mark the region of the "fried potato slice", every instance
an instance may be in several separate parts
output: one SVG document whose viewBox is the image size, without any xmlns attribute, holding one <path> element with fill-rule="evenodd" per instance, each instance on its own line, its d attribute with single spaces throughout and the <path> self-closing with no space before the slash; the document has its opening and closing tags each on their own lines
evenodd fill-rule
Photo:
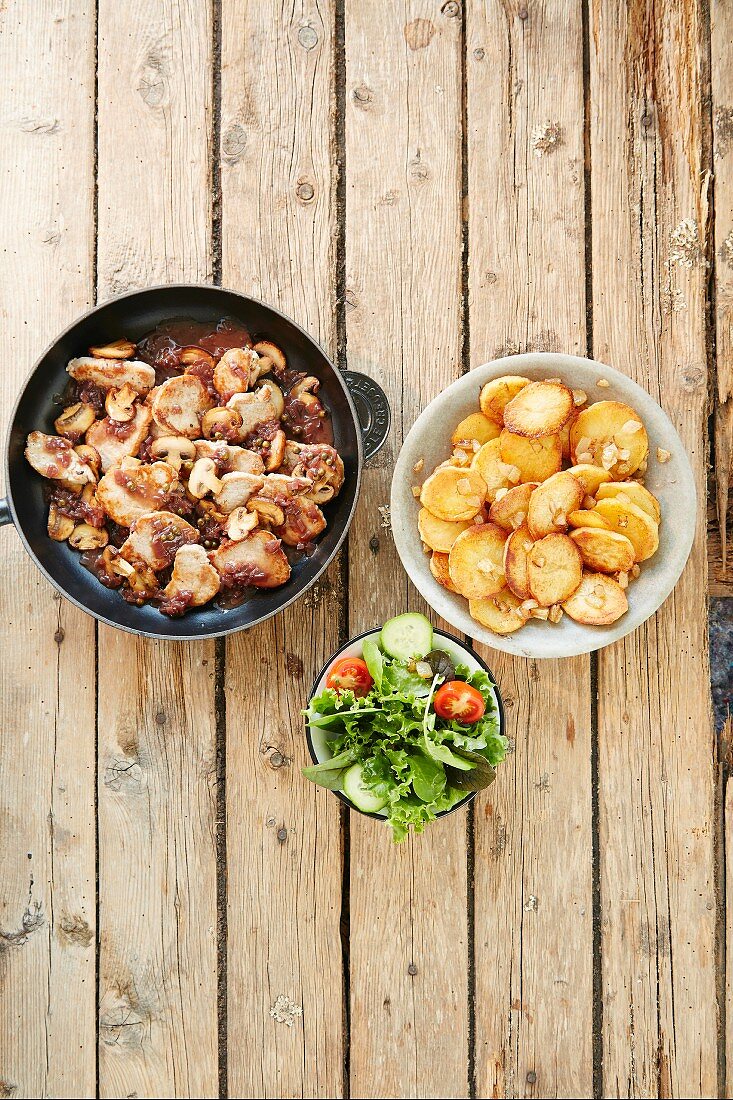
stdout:
<svg viewBox="0 0 733 1100">
<path fill-rule="evenodd" d="M 595 495 L 598 500 L 615 497 L 628 499 L 638 507 L 647 512 L 658 525 L 661 520 L 661 508 L 658 500 L 646 487 L 634 481 L 625 482 L 608 482 L 600 486 Z"/>
<path fill-rule="evenodd" d="M 418 529 L 422 541 L 433 550 L 447 555 L 456 539 L 461 532 L 471 525 L 471 521 L 462 521 L 452 522 L 439 519 L 432 514 L 427 508 L 421 508 L 418 517 Z"/>
<path fill-rule="evenodd" d="M 611 480 L 610 473 L 601 467 L 585 463 L 569 467 L 567 472 L 574 476 L 580 483 L 585 495 L 595 496 L 600 485 Z"/>
<path fill-rule="evenodd" d="M 537 381 L 523 387 L 504 409 L 504 427 L 514 434 L 530 438 L 535 438 L 559 433 L 572 414 L 574 406 L 571 392 L 562 382 Z"/>
<path fill-rule="evenodd" d="M 636 562 L 641 562 L 648 559 L 656 552 L 659 543 L 658 526 L 649 514 L 631 502 L 622 501 L 618 496 L 599 500 L 595 509 L 607 522 L 610 529 L 626 536 L 631 542 L 634 548 Z"/>
<path fill-rule="evenodd" d="M 458 591 L 451 580 L 449 570 L 449 554 L 445 553 L 434 551 L 431 556 L 429 563 L 430 570 L 434 578 L 444 587 L 450 591 L 456 593 Z"/>
<path fill-rule="evenodd" d="M 569 472 L 563 471 L 552 476 L 536 488 L 531 494 L 527 515 L 527 525 L 533 538 L 538 539 L 557 531 L 566 531 L 568 524 L 568 514 L 579 508 L 583 498 L 583 492 L 580 484 Z"/>
<path fill-rule="evenodd" d="M 449 574 L 452 582 L 459 593 L 468 599 L 486 598 L 501 590 L 505 585 L 503 566 L 504 543 L 507 535 L 501 528 L 491 523 L 472 526 L 457 537 L 449 555 Z"/>
<path fill-rule="evenodd" d="M 486 495 L 486 485 L 479 473 L 472 469 L 466 469 L 450 466 L 444 466 L 439 468 L 423 483 L 420 496 L 420 503 L 437 518 L 452 522 L 471 519 L 479 512 Z"/>
<path fill-rule="evenodd" d="M 613 401 L 601 401 L 593 404 L 579 413 L 571 429 L 571 455 L 574 463 L 591 463 L 604 468 L 617 480 L 635 472 L 648 454 L 649 446 L 647 434 L 641 419 L 634 409 L 624 403 Z"/>
<path fill-rule="evenodd" d="M 611 529 L 606 521 L 599 513 L 594 510 L 579 509 L 568 513 L 568 523 L 572 528 L 591 527 L 597 529 L 607 530 Z"/>
<path fill-rule="evenodd" d="M 490 381 L 483 386 L 480 393 L 479 402 L 482 414 L 499 425 L 503 425 L 504 411 L 505 407 L 522 389 L 530 384 L 530 380 L 524 377 L 507 375 Z"/>
<path fill-rule="evenodd" d="M 454 430 L 451 439 L 452 444 L 457 445 L 474 440 L 482 445 L 499 436 L 500 426 L 481 412 L 476 412 L 470 414 L 459 423 Z"/>
<path fill-rule="evenodd" d="M 507 635 L 521 628 L 525 623 L 527 617 L 521 612 L 521 602 L 509 588 L 503 588 L 500 592 L 488 598 L 469 601 L 469 612 L 472 618 L 496 634 L 501 635 Z"/>
<path fill-rule="evenodd" d="M 528 567 L 528 554 L 534 544 L 526 524 L 509 535 L 504 547 L 503 566 L 507 585 L 521 601 L 530 598 Z"/>
<path fill-rule="evenodd" d="M 538 483 L 528 482 L 513 487 L 494 501 L 491 505 L 489 511 L 489 519 L 508 532 L 512 532 L 518 528 L 526 521 L 530 498 L 534 489 L 538 488 Z"/>
<path fill-rule="evenodd" d="M 586 573 L 577 589 L 562 605 L 565 612 L 575 621 L 584 625 L 594 626 L 609 625 L 621 617 L 629 607 L 626 593 L 614 579 L 602 573 Z"/>
<path fill-rule="evenodd" d="M 528 554 L 528 578 L 530 594 L 540 606 L 547 607 L 564 601 L 578 588 L 582 578 L 582 561 L 580 552 L 574 542 L 565 534 L 549 534 L 533 545 Z"/>
<path fill-rule="evenodd" d="M 508 465 L 514 466 L 520 470 L 520 482 L 542 482 L 562 469 L 562 444 L 559 435 L 553 435 L 531 439 L 510 432 L 504 428 L 499 438 L 499 448 L 501 460 Z"/>
<path fill-rule="evenodd" d="M 500 443 L 498 438 L 482 446 L 472 460 L 471 469 L 479 473 L 486 485 L 486 498 L 490 503 L 495 500 L 497 492 L 503 488 L 509 488 L 520 480 L 520 473 L 518 469 L 504 462 L 500 453 Z"/>
<path fill-rule="evenodd" d="M 635 561 L 634 546 L 627 537 L 614 531 L 588 527 L 581 527 L 571 532 L 570 536 L 580 551 L 584 566 L 605 573 L 629 572 Z"/>
</svg>

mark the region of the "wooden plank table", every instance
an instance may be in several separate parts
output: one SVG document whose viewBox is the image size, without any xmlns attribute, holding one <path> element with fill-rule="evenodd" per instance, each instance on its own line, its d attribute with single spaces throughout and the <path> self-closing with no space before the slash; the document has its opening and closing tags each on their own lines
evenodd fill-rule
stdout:
<svg viewBox="0 0 733 1100">
<path fill-rule="evenodd" d="M 143 641 L 99 625 L 59 597 L 35 570 L 11 529 L 3 535 L 0 831 L 0 1097 L 545 1097 L 733 1095 L 732 959 L 725 918 L 733 856 L 733 802 L 726 792 L 729 756 L 718 754 L 710 713 L 706 594 L 733 595 L 733 553 L 726 520 L 733 453 L 733 11 L 729 0 L 585 0 L 325 0 L 280 6 L 268 0 L 5 0 L 0 4 L 2 179 L 2 407 L 5 418 L 37 354 L 87 306 L 134 287 L 169 281 L 218 282 L 269 301 L 303 324 L 339 364 L 373 375 L 390 396 L 394 420 L 386 448 L 369 465 L 348 546 L 312 591 L 280 617 L 226 642 L 177 645 Z M 300 777 L 307 756 L 299 713 L 316 671 L 343 639 L 409 607 L 426 610 L 401 569 L 385 516 L 393 461 L 418 411 L 459 374 L 495 356 L 532 349 L 588 354 L 631 374 L 663 404 L 687 444 L 699 487 L 698 537 L 682 580 L 656 618 L 594 657 L 536 663 L 485 651 L 504 691 L 514 749 L 491 793 L 397 848 L 380 828 Z M 710 463 L 710 540 L 708 589 L 706 485 Z"/>
</svg>

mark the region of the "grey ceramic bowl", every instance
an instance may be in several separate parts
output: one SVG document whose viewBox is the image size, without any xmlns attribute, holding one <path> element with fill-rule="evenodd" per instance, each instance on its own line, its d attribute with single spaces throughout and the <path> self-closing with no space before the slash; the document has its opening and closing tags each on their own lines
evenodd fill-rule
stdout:
<svg viewBox="0 0 733 1100">
<path fill-rule="evenodd" d="M 391 521 L 396 546 L 406 572 L 429 605 L 454 628 L 493 648 L 529 658 L 557 658 L 595 651 L 627 635 L 656 612 L 676 584 L 691 551 L 696 521 L 696 492 L 693 473 L 684 447 L 666 412 L 637 383 L 609 366 L 579 357 L 546 352 L 500 358 L 477 368 L 456 381 L 427 406 L 408 433 L 396 463 L 391 489 Z M 615 399 L 629 404 L 641 415 L 649 437 L 650 455 L 645 484 L 661 503 L 660 547 L 655 555 L 641 566 L 641 576 L 630 583 L 628 590 L 629 609 L 625 615 L 609 627 L 591 627 L 576 623 L 566 615 L 558 624 L 530 620 L 519 632 L 505 636 L 496 635 L 470 618 L 467 600 L 443 588 L 430 573 L 428 555 L 424 553 L 417 528 L 418 504 L 411 487 L 450 455 L 450 432 L 462 418 L 478 409 L 479 390 L 488 381 L 506 374 L 520 375 L 536 379 L 560 377 L 572 388 L 585 390 L 590 402 Z M 657 446 L 672 452 L 669 461 L 661 464 L 656 459 Z M 419 479 L 412 469 L 421 458 L 425 463 Z M 599 377 L 611 383 L 606 389 L 597 387 Z"/>
</svg>

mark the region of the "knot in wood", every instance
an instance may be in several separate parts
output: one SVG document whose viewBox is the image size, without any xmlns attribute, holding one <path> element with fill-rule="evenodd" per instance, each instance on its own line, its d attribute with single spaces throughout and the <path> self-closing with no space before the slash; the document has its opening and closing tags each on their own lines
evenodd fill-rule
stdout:
<svg viewBox="0 0 733 1100">
<path fill-rule="evenodd" d="M 235 123 L 228 127 L 222 137 L 222 151 L 225 158 L 229 164 L 235 164 L 240 160 L 244 153 L 246 148 L 246 133 L 244 128 L 240 123 Z"/>
<path fill-rule="evenodd" d="M 302 182 L 297 185 L 296 193 L 299 200 L 305 203 L 309 202 L 313 199 L 315 194 L 313 185 L 308 182 Z"/>
<path fill-rule="evenodd" d="M 518 11 L 518 18 L 523 21 L 528 20 L 528 10 L 526 6 L 522 6 Z"/>
<path fill-rule="evenodd" d="M 280 827 L 277 832 L 277 838 L 278 842 L 283 843 L 287 840 L 287 829 L 284 827 Z"/>
<path fill-rule="evenodd" d="M 418 968 L 414 963 L 410 963 L 408 967 L 408 974 L 411 976 L 415 976 L 418 972 Z"/>
<path fill-rule="evenodd" d="M 448 0 L 441 9 L 442 13 L 449 18 L 455 18 L 459 16 L 461 11 L 461 7 L 457 0 Z"/>
<path fill-rule="evenodd" d="M 533 1071 L 529 1071 L 526 1076 L 526 1080 L 528 1085 L 534 1085 L 537 1080 L 537 1074 Z"/>
<path fill-rule="evenodd" d="M 473 56 L 475 60 L 480 61 L 484 59 L 485 55 L 485 51 L 482 47 L 477 47 L 473 52 Z"/>
<path fill-rule="evenodd" d="M 54 634 L 54 640 L 58 646 L 63 643 L 65 636 L 65 632 L 63 628 L 59 627 Z"/>
<path fill-rule="evenodd" d="M 298 33 L 298 40 L 301 46 L 308 51 L 314 48 L 318 42 L 318 35 L 314 28 L 310 26 L 302 26 Z"/>
<path fill-rule="evenodd" d="M 360 106 L 364 108 L 373 102 L 373 93 L 366 85 L 362 84 L 353 89 L 352 96 L 355 102 Z"/>
<path fill-rule="evenodd" d="M 369 539 L 369 548 L 373 554 L 378 554 L 380 547 L 380 542 L 378 536 L 374 535 Z"/>
</svg>

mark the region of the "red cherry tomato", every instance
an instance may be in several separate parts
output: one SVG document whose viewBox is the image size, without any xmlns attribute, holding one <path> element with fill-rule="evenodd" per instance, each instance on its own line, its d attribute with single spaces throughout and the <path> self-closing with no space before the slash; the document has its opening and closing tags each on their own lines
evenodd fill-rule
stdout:
<svg viewBox="0 0 733 1100">
<path fill-rule="evenodd" d="M 338 692 L 350 689 L 356 696 L 361 697 L 367 695 L 373 684 L 373 680 L 364 661 L 356 657 L 345 657 L 336 661 L 330 670 L 327 681 L 327 687 L 331 688 Z"/>
<path fill-rule="evenodd" d="M 442 685 L 436 693 L 434 700 L 434 708 L 437 715 L 446 720 L 456 720 L 460 722 L 469 724 L 478 721 L 485 713 L 485 701 L 480 692 L 467 683 L 454 680 Z"/>
</svg>

